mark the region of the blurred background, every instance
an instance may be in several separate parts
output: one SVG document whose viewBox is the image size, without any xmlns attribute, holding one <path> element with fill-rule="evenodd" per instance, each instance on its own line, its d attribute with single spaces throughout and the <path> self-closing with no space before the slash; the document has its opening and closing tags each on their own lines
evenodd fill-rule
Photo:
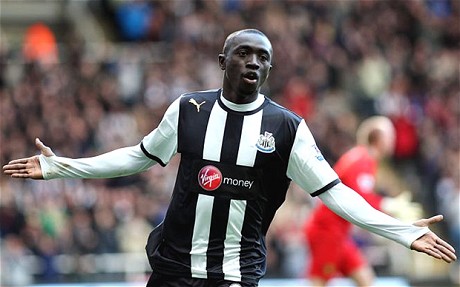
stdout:
<svg viewBox="0 0 460 287">
<path fill-rule="evenodd" d="M 288 107 L 305 118 L 327 160 L 332 164 L 355 142 L 355 129 L 362 119 L 376 114 L 389 116 L 397 129 L 397 142 L 394 156 L 382 164 L 378 192 L 393 197 L 407 190 L 414 205 L 418 203 L 424 217 L 442 213 L 446 220 L 433 229 L 460 251 L 459 195 L 460 191 L 460 88 L 459 84 L 460 48 L 460 2 L 452 0 L 404 0 L 384 1 L 362 0 L 320 1 L 294 0 L 59 0 L 0 0 L 0 165 L 6 164 L 9 160 L 37 154 L 33 139 L 38 137 L 59 155 L 70 157 L 92 156 L 119 147 L 136 144 L 158 124 L 167 106 L 183 92 L 220 87 L 222 73 L 218 67 L 217 58 L 226 36 L 237 29 L 256 28 L 267 34 L 274 46 L 274 67 L 263 91 L 273 100 Z M 143 174 L 111 180 L 69 180 L 37 181 L 12 179 L 0 174 L 0 205 L 1 287 L 76 282 L 144 282 L 150 271 L 144 250 L 148 233 L 163 217 L 169 201 L 178 163 L 176 157 L 166 168 L 156 166 Z M 278 213 L 268 235 L 269 253 L 267 278 L 303 279 L 310 260 L 301 226 L 317 202 L 293 184 L 287 200 Z M 402 277 L 413 286 L 459 286 L 459 262 L 448 265 L 357 229 L 354 236 L 379 277 Z M 401 212 L 402 220 L 413 220 L 408 216 Z"/>
</svg>

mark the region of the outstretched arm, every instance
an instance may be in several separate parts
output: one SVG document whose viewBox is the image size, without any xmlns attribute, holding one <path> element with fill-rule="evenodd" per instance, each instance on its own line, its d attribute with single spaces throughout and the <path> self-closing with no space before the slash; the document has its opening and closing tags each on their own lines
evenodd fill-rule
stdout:
<svg viewBox="0 0 460 287">
<path fill-rule="evenodd" d="M 156 162 L 146 157 L 139 145 L 117 149 L 94 157 L 73 159 L 69 158 L 55 156 L 51 149 L 43 144 L 39 139 L 36 139 L 36 146 L 41 151 L 41 155 L 21 159 L 13 160 L 3 167 L 4 173 L 16 178 L 46 179 L 61 178 L 108 178 L 124 176 L 144 171 L 156 163 Z"/>
<path fill-rule="evenodd" d="M 24 178 L 39 179 L 43 179 L 43 174 L 40 163 L 39 156 L 37 155 L 31 157 L 18 159 L 10 161 L 7 165 L 3 166 L 3 170 L 5 174 L 9 175 L 14 178 Z M 40 150 L 42 155 L 46 157 L 56 156 L 50 148 L 46 146 L 37 138 L 35 142 L 36 147 Z"/>
<path fill-rule="evenodd" d="M 59 178 L 110 178 L 129 175 L 141 172 L 146 170 L 158 162 L 164 166 L 177 153 L 177 132 L 180 97 L 170 105 L 158 127 L 144 137 L 141 144 L 134 146 L 117 149 L 94 157 L 73 159 L 69 158 L 56 156 L 49 147 L 45 146 L 38 138 L 35 142 L 37 148 L 41 151 L 41 155 L 32 157 L 13 160 L 3 167 L 4 173 L 15 178 L 48 179 Z"/>
<path fill-rule="evenodd" d="M 424 219 L 417 221 L 413 224 L 407 224 L 373 208 L 358 194 L 349 188 L 342 184 L 338 184 L 326 192 L 322 193 L 319 197 L 331 210 L 348 221 L 367 230 L 397 242 L 409 248 L 426 254 L 449 263 L 455 261 L 456 257 L 454 248 L 427 228 L 430 225 L 436 223 L 442 220 L 442 216 L 435 216 L 428 219 Z"/>
</svg>

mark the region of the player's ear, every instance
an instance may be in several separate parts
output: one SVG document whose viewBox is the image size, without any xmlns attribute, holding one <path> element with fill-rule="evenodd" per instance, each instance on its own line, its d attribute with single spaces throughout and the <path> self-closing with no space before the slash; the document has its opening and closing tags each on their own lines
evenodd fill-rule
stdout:
<svg viewBox="0 0 460 287">
<path fill-rule="evenodd" d="M 221 70 L 225 70 L 225 64 L 226 58 L 225 54 L 221 53 L 220 55 L 219 53 L 218 59 L 219 65 L 221 69 Z"/>
<path fill-rule="evenodd" d="M 267 78 L 269 76 L 273 66 L 271 65 L 270 65 L 268 70 L 267 73 Z"/>
</svg>

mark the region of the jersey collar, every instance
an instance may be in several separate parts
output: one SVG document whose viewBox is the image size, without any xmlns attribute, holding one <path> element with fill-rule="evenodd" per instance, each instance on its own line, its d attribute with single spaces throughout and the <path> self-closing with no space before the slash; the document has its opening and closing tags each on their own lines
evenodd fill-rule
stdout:
<svg viewBox="0 0 460 287">
<path fill-rule="evenodd" d="M 236 104 L 232 102 L 229 101 L 223 97 L 222 92 L 221 92 L 219 97 L 224 106 L 231 110 L 238 112 L 248 112 L 256 110 L 260 107 L 261 107 L 265 100 L 265 96 L 263 94 L 259 93 L 257 98 L 255 101 L 245 104 Z"/>
</svg>

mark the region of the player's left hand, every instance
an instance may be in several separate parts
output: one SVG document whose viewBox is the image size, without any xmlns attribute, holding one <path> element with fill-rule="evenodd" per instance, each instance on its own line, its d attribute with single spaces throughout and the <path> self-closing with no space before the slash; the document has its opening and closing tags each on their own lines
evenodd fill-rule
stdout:
<svg viewBox="0 0 460 287">
<path fill-rule="evenodd" d="M 424 253 L 438 259 L 441 259 L 448 263 L 454 262 L 457 258 L 455 254 L 455 249 L 449 244 L 440 238 L 433 232 L 430 231 L 413 242 L 410 249 L 420 252 Z M 429 225 L 437 223 L 443 220 L 443 215 L 437 215 L 426 219 L 421 219 L 413 223 L 413 225 L 424 227 L 428 227 Z"/>
</svg>

